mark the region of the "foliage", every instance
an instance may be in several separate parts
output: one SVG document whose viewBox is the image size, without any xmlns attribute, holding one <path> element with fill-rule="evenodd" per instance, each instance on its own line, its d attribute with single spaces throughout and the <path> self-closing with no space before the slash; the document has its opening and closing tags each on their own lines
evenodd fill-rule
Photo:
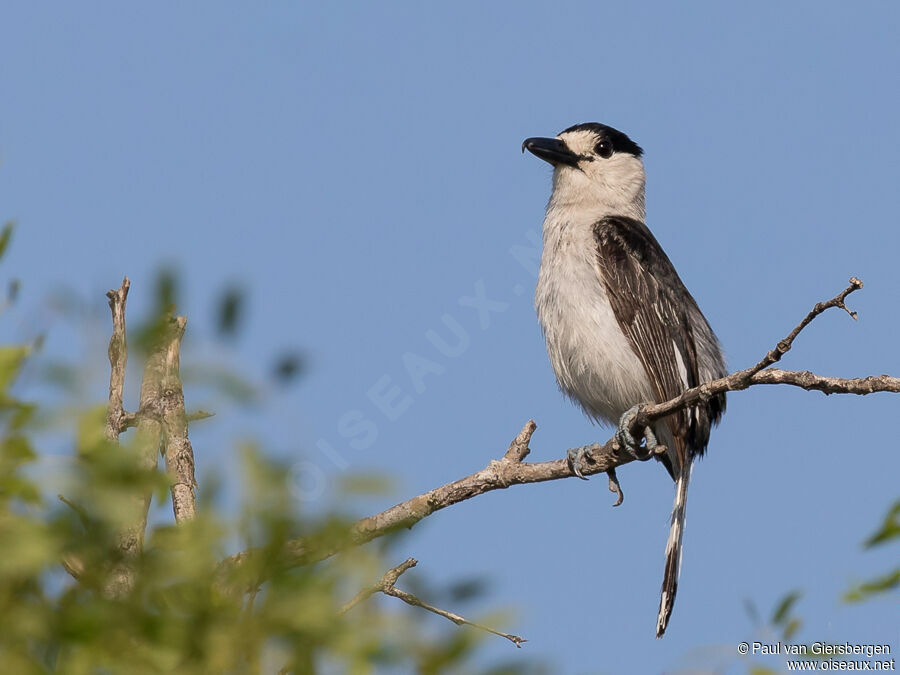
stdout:
<svg viewBox="0 0 900 675">
<path fill-rule="evenodd" d="M 793 612 L 802 596 L 800 591 L 795 590 L 785 594 L 776 605 L 769 620 L 765 624 L 765 631 L 775 635 L 778 642 L 791 643 L 803 625 L 801 618 Z M 850 603 L 862 602 L 892 591 L 900 587 L 900 567 L 885 574 L 857 585 L 844 594 L 843 601 Z M 884 545 L 900 537 L 900 501 L 896 501 L 889 510 L 880 526 L 862 545 L 867 549 Z M 771 675 L 777 672 L 756 663 L 749 663 L 748 675 Z M 808 653 L 811 658 L 826 658 L 809 648 Z M 751 603 L 748 608 L 751 617 L 758 617 L 758 613 Z"/>
<path fill-rule="evenodd" d="M 389 598 L 375 596 L 343 614 L 340 609 L 357 592 L 399 561 L 390 552 L 390 541 L 349 551 L 313 566 L 288 570 L 278 563 L 286 541 L 300 535 L 332 544 L 344 532 L 346 521 L 335 513 L 304 514 L 293 496 L 288 468 L 270 460 L 255 444 L 241 444 L 243 499 L 236 514 L 227 516 L 219 509 L 214 480 L 201 480 L 197 518 L 176 527 L 164 512 L 170 482 L 163 470 L 143 471 L 136 461 L 134 433 L 125 433 L 120 444 L 105 439 L 105 404 L 84 405 L 72 387 L 61 404 L 27 400 L 15 389 L 16 376 L 34 355 L 27 345 L 0 346 L 0 660 L 6 673 L 154 673 L 333 672 L 366 673 L 376 670 L 416 671 L 424 673 L 475 672 L 470 660 L 481 642 L 493 638 L 469 628 L 460 628 Z M 133 562 L 136 583 L 130 591 L 117 596 L 108 592 L 108 574 L 121 560 L 117 539 L 138 494 L 151 494 L 158 506 L 142 550 Z M 46 495 L 42 446 L 48 428 L 72 438 L 75 452 L 66 461 L 61 499 Z M 218 330 L 230 338 L 242 313 L 242 301 L 234 290 L 227 291 Z M 219 563 L 227 554 L 253 546 L 256 553 L 237 573 L 222 575 Z M 158 305 L 169 309 L 178 296 L 177 277 L 169 273 L 160 279 Z M 241 389 L 239 377 L 220 372 L 210 386 Z M 299 370 L 299 357 L 280 358 L 282 380 Z M 513 662 L 490 672 L 536 672 L 536 668 Z M 371 477 L 344 489 L 368 491 L 383 485 Z M 135 335 L 150 337 L 158 322 L 146 321 Z M 0 250 L 9 242 L 9 230 L 0 235 Z"/>
<path fill-rule="evenodd" d="M 891 571 L 862 583 L 849 590 L 844 596 L 846 602 L 859 602 L 884 593 L 900 588 L 900 565 Z M 890 509 L 879 529 L 864 542 L 865 549 L 886 545 L 900 537 L 900 500 L 897 500 Z"/>
</svg>

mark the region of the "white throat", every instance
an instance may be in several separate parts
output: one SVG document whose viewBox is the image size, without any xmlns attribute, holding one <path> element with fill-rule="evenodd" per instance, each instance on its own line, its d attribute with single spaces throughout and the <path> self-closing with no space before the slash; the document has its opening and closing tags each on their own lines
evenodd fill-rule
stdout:
<svg viewBox="0 0 900 675">
<path fill-rule="evenodd" d="M 626 216 L 644 223 L 646 219 L 645 202 L 645 179 L 641 161 L 630 156 L 625 158 L 615 167 L 607 167 L 608 176 L 589 176 L 578 169 L 559 167 L 554 170 L 552 192 L 547 208 L 547 220 L 580 223 L 587 221 L 595 222 L 606 216 Z"/>
</svg>

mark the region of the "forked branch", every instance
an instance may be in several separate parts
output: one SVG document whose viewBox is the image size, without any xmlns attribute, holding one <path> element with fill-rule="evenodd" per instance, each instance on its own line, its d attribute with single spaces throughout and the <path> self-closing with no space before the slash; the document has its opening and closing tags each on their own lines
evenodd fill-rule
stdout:
<svg viewBox="0 0 900 675">
<path fill-rule="evenodd" d="M 361 591 L 341 609 L 340 613 L 344 614 L 358 604 L 378 592 L 397 598 L 410 605 L 421 608 L 450 620 L 457 625 L 467 625 L 506 638 L 518 647 L 527 640 L 519 636 L 501 632 L 483 624 L 471 621 L 455 613 L 435 607 L 421 600 L 415 595 L 397 588 L 395 584 L 401 575 L 412 567 L 416 566 L 418 561 L 413 558 L 409 558 L 399 565 L 387 571 L 377 583 Z"/>
<path fill-rule="evenodd" d="M 530 420 L 512 442 L 502 459 L 493 461 L 482 470 L 414 497 L 377 514 L 358 520 L 349 527 L 345 538 L 338 543 L 317 545 L 307 538 L 292 539 L 284 547 L 281 563 L 285 568 L 318 562 L 344 549 L 363 544 L 401 528 L 409 528 L 435 512 L 488 492 L 513 486 L 576 477 L 566 459 L 535 463 L 524 462 L 530 451 L 529 444 L 537 425 Z M 751 386 L 765 384 L 784 384 L 831 394 L 869 394 L 877 392 L 900 392 L 900 378 L 884 375 L 850 379 L 820 376 L 806 371 L 794 371 L 769 368 L 790 349 L 796 337 L 821 313 L 832 307 L 842 308 L 855 318 L 854 314 L 844 304 L 847 296 L 862 287 L 862 282 L 852 277 L 847 288 L 830 300 L 817 304 L 798 325 L 754 366 L 688 390 L 672 400 L 643 407 L 638 426 L 660 418 L 719 393 L 746 389 Z M 618 488 L 614 469 L 633 461 L 633 457 L 612 438 L 605 443 L 589 446 L 582 469 L 585 476 L 612 471 L 610 489 Z M 251 549 L 226 558 L 219 566 L 220 580 L 225 584 L 232 573 L 258 554 Z"/>
</svg>

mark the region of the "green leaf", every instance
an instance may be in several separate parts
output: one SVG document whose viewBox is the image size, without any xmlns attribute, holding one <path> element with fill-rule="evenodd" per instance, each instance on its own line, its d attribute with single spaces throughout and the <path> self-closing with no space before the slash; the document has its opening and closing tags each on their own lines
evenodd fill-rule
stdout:
<svg viewBox="0 0 900 675">
<path fill-rule="evenodd" d="M 791 618 L 787 623 L 783 631 L 783 636 L 785 640 L 789 640 L 798 632 L 802 625 L 802 622 L 796 618 Z"/>
<path fill-rule="evenodd" d="M 0 466 L 2 466 L 5 473 L 11 473 L 13 468 L 33 461 L 37 458 L 29 440 L 25 437 L 20 435 L 12 435 L 5 438 L 0 445 Z"/>
<path fill-rule="evenodd" d="M 306 368 L 305 358 L 297 352 L 289 352 L 281 355 L 276 359 L 273 369 L 274 377 L 281 383 L 287 383 L 301 374 Z"/>
<path fill-rule="evenodd" d="M 4 225 L 0 234 L 0 259 L 4 254 L 10 241 L 14 227 L 14 221 L 8 221 Z"/>
<path fill-rule="evenodd" d="M 5 393 L 16 377 L 20 370 L 24 360 L 30 352 L 30 348 L 26 346 L 0 346 L 0 394 Z"/>
<path fill-rule="evenodd" d="M 900 499 L 892 506 L 879 530 L 869 537 L 864 543 L 864 548 L 870 548 L 884 543 L 900 536 Z"/>
<path fill-rule="evenodd" d="M 170 314 L 178 304 L 180 285 L 180 280 L 176 271 L 170 268 L 164 268 L 159 271 L 156 280 L 156 304 L 160 314 Z"/>
<path fill-rule="evenodd" d="M 235 287 L 231 287 L 226 290 L 219 302 L 217 321 L 217 329 L 220 335 L 227 336 L 232 336 L 236 333 L 244 313 L 244 293 L 242 289 Z"/>
<path fill-rule="evenodd" d="M 791 591 L 783 597 L 777 606 L 773 614 L 771 621 L 773 624 L 778 625 L 785 623 L 792 608 L 803 594 L 798 591 Z"/>
<path fill-rule="evenodd" d="M 872 596 L 890 591 L 900 587 L 900 568 L 899 568 L 882 576 L 860 584 L 846 593 L 843 598 L 847 603 L 860 602 L 870 598 Z"/>
</svg>

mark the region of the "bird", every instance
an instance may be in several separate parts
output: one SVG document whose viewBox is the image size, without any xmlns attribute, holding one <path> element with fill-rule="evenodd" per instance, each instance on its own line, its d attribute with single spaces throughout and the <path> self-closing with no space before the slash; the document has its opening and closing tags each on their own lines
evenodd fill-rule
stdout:
<svg viewBox="0 0 900 675">
<path fill-rule="evenodd" d="M 675 497 L 665 555 L 665 565 L 656 630 L 657 639 L 664 635 L 672 612 L 679 578 L 687 499 L 693 461 L 705 453 L 712 426 L 719 422 L 726 408 L 725 394 L 713 396 L 650 424 L 637 439 L 631 432 L 643 404 L 667 401 L 689 388 L 726 375 L 725 358 L 717 337 L 670 260 L 646 224 L 643 149 L 626 134 L 602 123 L 583 123 L 569 127 L 553 138 L 531 137 L 521 147 L 553 166 L 552 189 L 543 222 L 543 244 L 534 304 L 560 391 L 579 405 L 591 420 L 616 426 L 616 438 L 627 451 L 641 460 L 653 456 L 662 462 L 675 483 Z M 588 445 L 568 452 L 568 461 L 575 474 L 582 478 L 582 462 Z M 659 444 L 665 445 L 665 452 L 655 452 Z"/>
</svg>

